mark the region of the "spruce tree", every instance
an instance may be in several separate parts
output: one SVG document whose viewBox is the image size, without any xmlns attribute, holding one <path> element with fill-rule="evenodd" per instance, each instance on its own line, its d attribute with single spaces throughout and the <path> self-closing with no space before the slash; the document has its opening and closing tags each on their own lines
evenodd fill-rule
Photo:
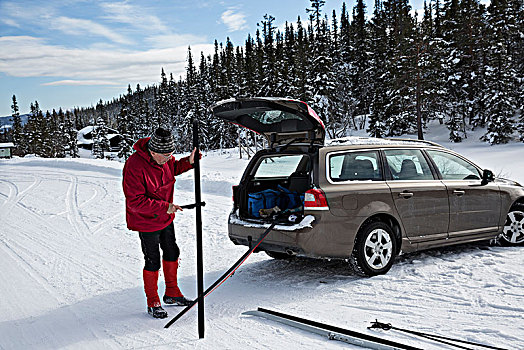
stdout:
<svg viewBox="0 0 524 350">
<path fill-rule="evenodd" d="M 136 121 L 131 118 L 134 114 L 130 111 L 132 96 L 133 98 L 132 91 L 130 85 L 128 85 L 127 93 L 121 100 L 121 108 L 119 113 L 117 116 L 117 129 L 119 133 L 121 138 L 119 144 L 119 148 L 118 157 L 120 158 L 127 159 L 131 155 L 133 151 L 132 147 L 134 143 L 133 137 L 134 135 L 132 128 L 136 127 Z"/>
<path fill-rule="evenodd" d="M 489 68 L 488 72 L 488 98 L 487 111 L 491 117 L 486 134 L 482 138 L 492 144 L 506 143 L 511 139 L 515 124 L 513 117 L 517 107 L 515 85 L 516 87 L 515 78 L 517 74 L 514 69 L 511 58 L 508 51 L 512 45 L 510 38 L 510 33 L 512 33 L 514 19 L 511 8 L 507 0 L 493 0 L 488 9 L 489 13 L 488 18 L 492 32 L 491 33 L 488 61 Z"/>
<path fill-rule="evenodd" d="M 15 146 L 14 155 L 21 156 L 23 157 L 26 153 L 27 146 L 24 133 L 23 132 L 23 127 L 21 121 L 18 105 L 15 94 L 12 97 L 12 103 L 11 107 L 12 111 L 12 120 L 13 124 L 12 128 L 13 142 Z"/>
<path fill-rule="evenodd" d="M 387 85 L 390 80 L 390 74 L 387 68 L 388 64 L 386 21 L 381 0 L 375 0 L 374 15 L 370 23 L 372 56 L 371 58 L 370 79 L 372 83 L 372 97 L 371 101 L 369 122 L 366 130 L 370 136 L 377 137 L 385 137 L 387 132 L 387 127 L 386 123 L 389 116 L 386 109 L 386 105 L 388 97 L 388 92 Z"/>
<path fill-rule="evenodd" d="M 93 144 L 92 154 L 95 158 L 99 159 L 103 159 L 105 155 L 105 152 L 110 150 L 109 144 L 109 140 L 107 138 L 107 116 L 106 112 L 105 107 L 102 100 L 100 100 L 96 107 L 97 117 L 94 129 Z"/>
<path fill-rule="evenodd" d="M 71 111 L 67 110 L 65 114 L 65 120 L 64 127 L 65 137 L 67 144 L 66 148 L 68 155 L 72 158 L 79 158 L 78 141 L 78 134 L 74 124 L 75 120 L 74 114 Z"/>
</svg>

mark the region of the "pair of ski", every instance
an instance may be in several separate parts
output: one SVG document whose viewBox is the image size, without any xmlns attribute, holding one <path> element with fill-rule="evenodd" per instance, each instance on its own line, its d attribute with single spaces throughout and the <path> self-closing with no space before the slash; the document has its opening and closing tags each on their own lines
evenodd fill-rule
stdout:
<svg viewBox="0 0 524 350">
<path fill-rule="evenodd" d="M 275 221 L 264 231 L 256 242 L 250 246 L 249 250 L 241 257 L 218 279 L 196 299 L 194 300 L 164 326 L 164 328 L 168 328 L 196 305 L 201 298 L 204 298 L 211 293 L 229 278 L 242 264 L 255 250 L 260 244 L 268 235 L 274 227 L 276 225 L 276 221 Z"/>
<path fill-rule="evenodd" d="M 336 340 L 363 347 L 376 350 L 422 350 L 420 348 L 367 334 L 354 331 L 311 320 L 306 319 L 262 308 L 257 308 L 259 310 L 244 312 L 243 315 L 257 316 L 288 325 L 303 330 L 324 336 L 331 340 Z M 395 327 L 391 325 L 375 321 L 368 329 L 396 330 L 461 349 L 472 350 L 475 349 L 460 344 L 472 345 L 476 348 L 479 347 L 497 350 L 508 350 L 503 348 L 449 337 L 426 333 Z"/>
</svg>

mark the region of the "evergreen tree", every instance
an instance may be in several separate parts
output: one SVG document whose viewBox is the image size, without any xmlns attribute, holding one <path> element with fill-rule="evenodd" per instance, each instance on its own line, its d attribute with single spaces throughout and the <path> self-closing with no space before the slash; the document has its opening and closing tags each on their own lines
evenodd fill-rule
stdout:
<svg viewBox="0 0 524 350">
<path fill-rule="evenodd" d="M 107 138 L 107 124 L 106 120 L 107 116 L 103 102 L 100 100 L 96 107 L 97 112 L 98 116 L 97 117 L 96 122 L 93 133 L 93 145 L 92 154 L 95 158 L 99 159 L 103 159 L 106 151 L 109 151 L 109 141 Z"/>
<path fill-rule="evenodd" d="M 296 78 L 291 84 L 296 87 L 297 94 L 296 98 L 303 101 L 311 101 L 313 97 L 310 90 L 308 88 L 309 75 L 311 70 L 311 64 L 308 53 L 310 52 L 310 44 L 307 35 L 307 33 L 303 26 L 299 15 L 297 22 L 297 33 L 295 43 L 295 50 L 296 64 L 298 68 Z"/>
<path fill-rule="evenodd" d="M 388 136 L 396 136 L 413 132 L 416 124 L 414 100 L 415 100 L 412 76 L 415 70 L 414 65 L 416 54 L 416 47 L 413 43 L 414 39 L 414 20 L 410 14 L 411 7 L 406 0 L 392 0 L 383 3 L 387 35 L 387 69 L 390 80 L 388 80 L 387 93 L 388 98 L 385 106 L 387 117 L 386 122 Z"/>
<path fill-rule="evenodd" d="M 74 114 L 68 110 L 65 114 L 65 120 L 64 127 L 65 139 L 67 143 L 66 151 L 68 151 L 68 155 L 72 158 L 79 158 L 78 141 L 78 134 L 75 128 L 74 122 L 75 120 Z"/>
<path fill-rule="evenodd" d="M 366 131 L 373 137 L 382 137 L 386 136 L 387 130 L 386 122 L 389 117 L 388 111 L 386 109 L 386 105 L 388 97 L 387 85 L 390 80 L 390 73 L 387 68 L 388 59 L 387 54 L 388 49 L 386 44 L 387 40 L 386 22 L 381 0 L 375 0 L 374 15 L 371 21 L 371 43 L 372 51 L 370 75 L 372 84 L 372 97 L 371 101 L 369 123 Z"/>
<path fill-rule="evenodd" d="M 156 130 L 159 126 L 166 127 L 167 121 L 173 117 L 171 113 L 170 94 L 169 92 L 170 88 L 168 84 L 167 77 L 162 67 L 161 74 L 161 81 L 158 87 L 155 99 L 155 114 L 151 126 L 151 130 Z"/>
<path fill-rule="evenodd" d="M 13 154 L 19 156 L 24 156 L 26 153 L 27 145 L 23 131 L 23 127 L 21 121 L 18 105 L 15 94 L 12 97 L 12 103 L 11 107 L 12 111 L 12 120 L 13 124 L 12 128 L 13 142 L 15 146 L 15 150 L 14 150 Z"/>
<path fill-rule="evenodd" d="M 369 78 L 370 71 L 368 54 L 370 51 L 370 44 L 368 36 L 368 31 L 366 23 L 366 6 L 363 0 L 357 0 L 356 4 L 353 11 L 354 15 L 351 23 L 350 30 L 351 40 L 353 49 L 352 62 L 352 70 L 351 83 L 353 95 L 358 97 L 354 112 L 359 115 L 366 115 L 369 111 L 370 98 L 369 94 L 371 89 Z"/>
<path fill-rule="evenodd" d="M 118 157 L 126 159 L 132 154 L 133 150 L 132 148 L 134 143 L 134 134 L 133 129 L 137 126 L 136 121 L 138 120 L 133 120 L 132 116 L 134 115 L 130 110 L 130 106 L 132 98 L 132 91 L 130 85 L 128 85 L 127 95 L 124 96 L 121 100 L 121 109 L 117 117 L 117 129 L 121 137 L 119 144 L 119 148 Z"/>
<path fill-rule="evenodd" d="M 514 127 L 514 123 L 513 116 L 517 107 L 515 92 L 515 77 L 517 76 L 508 51 L 512 46 L 510 35 L 514 29 L 514 19 L 511 8 L 507 0 L 493 0 L 488 8 L 489 14 L 488 19 L 490 23 L 492 32 L 491 33 L 488 61 L 489 67 L 488 72 L 488 98 L 487 111 L 491 117 L 486 135 L 482 138 L 492 144 L 506 143 L 511 139 Z"/>
</svg>

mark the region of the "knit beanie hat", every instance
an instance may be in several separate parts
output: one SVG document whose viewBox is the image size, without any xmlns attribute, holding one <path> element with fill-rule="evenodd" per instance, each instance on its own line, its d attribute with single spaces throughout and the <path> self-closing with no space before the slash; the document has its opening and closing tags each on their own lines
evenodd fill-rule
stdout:
<svg viewBox="0 0 524 350">
<path fill-rule="evenodd" d="M 152 136 L 148 143 L 148 149 L 151 151 L 164 154 L 171 153 L 175 150 L 175 143 L 174 138 L 171 133 L 167 130 L 162 128 L 158 128 Z"/>
</svg>

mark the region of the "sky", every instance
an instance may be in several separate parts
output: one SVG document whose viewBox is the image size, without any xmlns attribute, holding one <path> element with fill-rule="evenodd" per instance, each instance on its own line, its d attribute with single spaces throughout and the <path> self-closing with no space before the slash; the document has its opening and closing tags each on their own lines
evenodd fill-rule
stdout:
<svg viewBox="0 0 524 350">
<path fill-rule="evenodd" d="M 201 51 L 206 55 L 212 53 L 214 40 L 225 42 L 228 36 L 235 45 L 242 45 L 249 34 L 253 35 L 264 15 L 269 14 L 275 17 L 275 25 L 282 29 L 286 21 L 295 23 L 299 15 L 304 21 L 307 17 L 306 9 L 311 5 L 309 0 L 222 1 L 212 0 L 105 1 L 95 0 L 64 0 L 60 1 L 22 0 L 0 0 L 0 116 L 11 115 L 12 96 L 16 95 L 21 114 L 28 113 L 31 102 L 38 101 L 42 110 L 94 106 L 100 99 L 107 101 L 126 93 L 128 83 L 134 90 L 137 84 L 144 86 L 159 83 L 161 68 L 176 78 L 184 74 L 189 45 L 198 62 Z M 340 17 L 343 0 L 327 0 L 323 10 L 330 18 L 333 8 Z M 422 7 L 423 0 L 415 0 L 410 3 L 415 8 Z M 367 14 L 373 13 L 373 0 L 368 0 Z M 355 1 L 351 0 L 345 2 L 349 10 L 353 8 Z"/>
</svg>

